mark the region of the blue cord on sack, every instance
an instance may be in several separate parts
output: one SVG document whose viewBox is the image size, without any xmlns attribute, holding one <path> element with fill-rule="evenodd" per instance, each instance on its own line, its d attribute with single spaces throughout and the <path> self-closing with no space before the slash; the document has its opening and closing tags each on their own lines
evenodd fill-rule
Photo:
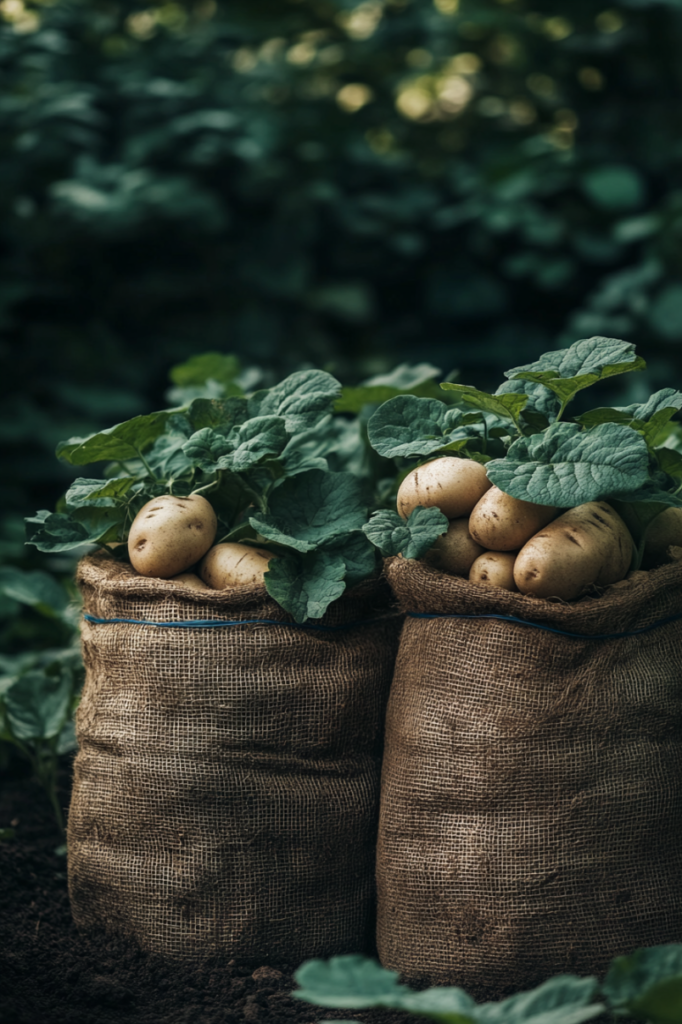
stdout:
<svg viewBox="0 0 682 1024">
<path fill-rule="evenodd" d="M 151 626 L 162 628 L 211 628 L 241 626 L 249 624 L 272 625 L 311 630 L 332 631 L 346 630 L 354 627 L 367 625 L 381 621 L 376 619 L 360 620 L 345 624 L 337 625 L 325 625 L 309 623 L 300 623 L 266 619 L 234 620 L 190 620 L 163 622 L 122 618 L 98 618 L 88 614 L 84 614 L 84 619 L 91 624 L 116 624 L 120 623 Z"/>
<path fill-rule="evenodd" d="M 411 618 L 426 619 L 458 618 L 463 619 L 495 619 L 509 622 L 554 633 L 559 635 L 582 640 L 599 640 L 616 639 L 635 636 L 649 631 L 674 621 L 682 620 L 682 614 L 672 615 L 636 630 L 615 633 L 590 635 L 570 632 L 521 619 L 517 617 L 491 613 L 487 614 L 436 614 L 408 612 L 407 616 Z"/>
</svg>

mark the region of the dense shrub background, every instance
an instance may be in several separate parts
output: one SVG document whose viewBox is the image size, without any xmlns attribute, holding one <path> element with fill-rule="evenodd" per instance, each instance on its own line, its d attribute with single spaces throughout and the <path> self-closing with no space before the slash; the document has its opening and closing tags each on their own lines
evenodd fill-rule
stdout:
<svg viewBox="0 0 682 1024">
<path fill-rule="evenodd" d="M 1 409 L 6 554 L 18 554 L 20 515 L 53 503 L 67 478 L 53 458 L 54 443 L 162 404 L 168 366 L 204 349 L 235 352 L 275 376 L 312 362 L 352 382 L 404 360 L 428 360 L 478 386 L 494 385 L 501 370 L 563 342 L 599 333 L 633 340 L 650 363 L 650 378 L 616 385 L 644 389 L 680 381 L 682 328 L 682 84 L 680 0 L 570 0 L 237 0 L 151 5 L 84 0 L 0 0 L 0 321 L 6 393 Z"/>
</svg>

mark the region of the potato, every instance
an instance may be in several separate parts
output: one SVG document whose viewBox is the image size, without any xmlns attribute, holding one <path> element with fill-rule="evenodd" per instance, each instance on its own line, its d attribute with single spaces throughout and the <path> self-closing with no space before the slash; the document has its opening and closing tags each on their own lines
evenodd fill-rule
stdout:
<svg viewBox="0 0 682 1024">
<path fill-rule="evenodd" d="M 452 521 L 468 515 L 491 484 L 482 465 L 472 460 L 452 457 L 442 457 L 425 464 L 412 471 L 401 483 L 397 497 L 397 511 L 404 520 L 418 506 L 437 507 Z"/>
<path fill-rule="evenodd" d="M 173 582 L 186 587 L 197 590 L 206 590 L 211 589 L 196 574 L 187 572 L 188 573 L 183 573 L 171 578 L 170 582 Z"/>
<path fill-rule="evenodd" d="M 508 552 L 488 551 L 479 556 L 472 565 L 469 574 L 469 581 L 482 585 L 501 588 L 510 591 L 518 591 L 514 578 L 514 566 L 516 558 L 516 553 Z"/>
<path fill-rule="evenodd" d="M 262 584 L 264 575 L 267 570 L 270 559 L 277 557 L 267 550 L 238 543 L 222 543 L 215 546 L 206 554 L 199 567 L 199 575 L 211 589 L 221 590 L 236 586 Z"/>
<path fill-rule="evenodd" d="M 587 503 L 572 509 L 560 516 L 529 540 L 517 555 L 514 571 L 514 579 L 518 588 L 522 593 L 544 598 L 556 597 L 569 601 L 580 597 L 591 584 L 606 586 L 624 578 L 630 567 L 633 549 L 633 542 L 625 523 L 610 505 L 601 501 Z"/>
<path fill-rule="evenodd" d="M 137 515 L 130 529 L 128 547 L 131 563 L 138 573 L 144 576 L 168 579 L 185 571 L 202 557 L 214 542 L 217 529 L 216 515 L 210 503 L 200 495 L 181 496 L 163 495 L 146 503 Z"/>
<path fill-rule="evenodd" d="M 422 560 L 428 564 L 448 574 L 466 576 L 472 564 L 478 556 L 482 554 L 483 550 L 470 536 L 467 518 L 462 518 L 451 521 L 446 533 L 437 539 L 432 548 L 427 551 Z"/>
<path fill-rule="evenodd" d="M 645 568 L 651 568 L 672 560 L 668 554 L 668 547 L 673 546 L 682 546 L 682 508 L 669 507 L 662 512 L 650 523 L 646 535 L 642 562 Z"/>
<path fill-rule="evenodd" d="M 537 504 L 514 498 L 493 485 L 481 498 L 471 513 L 469 529 L 473 538 L 486 549 L 494 551 L 517 551 L 544 526 L 556 517 L 558 510 L 552 506 Z"/>
</svg>

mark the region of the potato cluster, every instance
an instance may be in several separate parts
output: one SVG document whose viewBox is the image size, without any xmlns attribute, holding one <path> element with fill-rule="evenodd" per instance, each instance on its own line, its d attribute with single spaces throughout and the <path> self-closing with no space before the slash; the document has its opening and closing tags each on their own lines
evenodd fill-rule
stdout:
<svg viewBox="0 0 682 1024">
<path fill-rule="evenodd" d="M 211 504 L 199 494 L 187 496 L 163 495 L 146 503 L 137 515 L 130 529 L 128 547 L 131 564 L 143 576 L 171 580 L 183 586 L 198 590 L 217 589 L 262 583 L 270 559 L 276 556 L 264 549 L 236 543 L 214 543 L 217 531 L 217 519 Z M 196 566 L 197 572 L 187 571 Z"/>
<path fill-rule="evenodd" d="M 606 501 L 593 501 L 565 511 L 516 499 L 496 488 L 487 477 L 485 467 L 471 460 L 443 457 L 419 467 L 405 478 L 397 495 L 397 510 L 405 519 L 416 506 L 437 507 L 451 520 L 448 529 L 425 555 L 423 561 L 449 574 L 464 576 L 473 582 L 543 598 L 578 599 L 592 586 L 604 587 L 624 579 L 631 566 L 634 542 L 622 518 Z M 669 509 L 654 520 L 645 552 L 645 565 L 652 566 L 675 556 L 670 545 L 682 545 L 682 509 Z"/>
</svg>

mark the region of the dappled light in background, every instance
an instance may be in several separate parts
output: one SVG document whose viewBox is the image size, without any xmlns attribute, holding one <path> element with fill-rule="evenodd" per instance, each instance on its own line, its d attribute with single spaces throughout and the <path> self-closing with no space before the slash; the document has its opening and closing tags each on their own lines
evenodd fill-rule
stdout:
<svg viewBox="0 0 682 1024">
<path fill-rule="evenodd" d="M 419 357 L 484 387 L 501 367 L 592 334 L 622 337 L 637 344 L 650 364 L 648 387 L 671 383 L 682 372 L 682 202 L 678 171 L 681 131 L 679 43 L 682 13 L 676 0 L 619 0 L 611 5 L 543 0 L 262 0 L 226 4 L 0 0 L 0 127 L 1 164 L 0 303 L 4 355 L 11 363 L 12 394 L 3 410 L 12 507 L 24 509 L 43 488 L 52 496 L 64 483 L 51 457 L 55 441 L 161 405 L 167 366 L 201 350 L 233 351 L 275 376 L 305 364 L 326 367 L 351 382 Z"/>
</svg>

